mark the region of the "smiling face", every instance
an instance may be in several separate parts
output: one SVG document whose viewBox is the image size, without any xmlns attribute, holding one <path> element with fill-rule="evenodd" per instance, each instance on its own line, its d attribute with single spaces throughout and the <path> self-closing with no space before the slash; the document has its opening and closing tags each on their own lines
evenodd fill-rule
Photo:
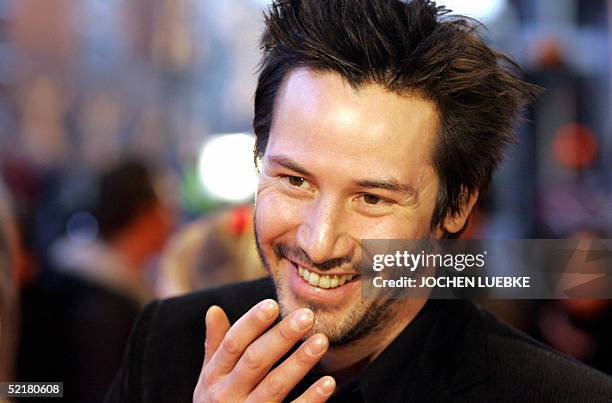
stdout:
<svg viewBox="0 0 612 403">
<path fill-rule="evenodd" d="M 416 95 L 398 95 L 373 84 L 356 90 L 335 73 L 298 69 L 290 73 L 277 95 L 270 133 L 262 164 L 255 211 L 257 243 L 265 265 L 273 278 L 283 315 L 305 305 L 315 311 L 316 323 L 312 332 L 322 332 L 328 336 L 332 345 L 340 345 L 361 337 L 384 324 L 393 314 L 392 303 L 384 300 L 362 299 L 359 281 L 349 279 L 357 273 L 356 264 L 360 257 L 360 239 L 418 239 L 431 237 L 430 223 L 436 200 L 438 181 L 431 161 L 438 127 L 438 117 L 433 103 Z"/>
</svg>

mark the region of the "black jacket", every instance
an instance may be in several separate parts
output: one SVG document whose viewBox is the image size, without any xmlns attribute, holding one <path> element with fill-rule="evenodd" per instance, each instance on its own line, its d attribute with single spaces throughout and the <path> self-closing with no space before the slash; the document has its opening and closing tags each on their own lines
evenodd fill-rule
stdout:
<svg viewBox="0 0 612 403">
<path fill-rule="evenodd" d="M 490 314 L 468 301 L 458 300 L 431 300 L 413 322 L 358 378 L 335 397 L 337 401 L 441 402 L 612 402 L 612 378 L 559 353 L 553 351 L 499 321 Z M 190 402 L 203 361 L 204 315 L 208 307 L 214 304 L 223 307 L 232 323 L 260 300 L 275 297 L 271 280 L 265 279 L 195 293 L 182 297 L 152 303 L 144 310 L 133 330 L 122 367 L 107 397 L 107 402 Z M 306 387 L 308 378 L 295 389 Z"/>
<path fill-rule="evenodd" d="M 76 276 L 47 270 L 42 275 L 39 281 L 23 289 L 21 293 L 21 336 L 19 345 L 17 379 L 23 381 L 51 381 L 64 382 L 64 402 L 76 402 L 99 403 L 104 400 L 104 396 L 122 363 L 123 352 L 131 330 L 141 308 L 137 302 L 109 288 Z"/>
</svg>

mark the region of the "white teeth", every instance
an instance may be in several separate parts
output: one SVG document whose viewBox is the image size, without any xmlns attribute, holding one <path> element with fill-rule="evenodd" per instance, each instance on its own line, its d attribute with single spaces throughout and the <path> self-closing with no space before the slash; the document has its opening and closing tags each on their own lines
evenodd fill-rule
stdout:
<svg viewBox="0 0 612 403">
<path fill-rule="evenodd" d="M 312 272 L 311 271 L 308 282 L 312 285 L 317 286 L 318 286 L 320 278 L 319 274 Z"/>
<path fill-rule="evenodd" d="M 321 288 L 325 289 L 329 289 L 339 287 L 352 279 L 356 276 L 351 274 L 335 275 L 321 275 L 315 272 L 311 272 L 307 269 L 306 269 L 298 265 L 298 272 L 299 276 L 303 278 L 307 282 L 311 285 Z"/>
</svg>

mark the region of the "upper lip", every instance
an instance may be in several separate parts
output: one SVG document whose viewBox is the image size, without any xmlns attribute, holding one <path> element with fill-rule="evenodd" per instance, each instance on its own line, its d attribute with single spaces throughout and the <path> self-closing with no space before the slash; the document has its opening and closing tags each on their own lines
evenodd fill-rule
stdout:
<svg viewBox="0 0 612 403">
<path fill-rule="evenodd" d="M 296 261 L 289 258 L 286 259 L 290 261 L 290 262 L 297 266 L 301 267 L 308 270 L 309 272 L 313 272 L 322 275 L 334 276 L 334 275 L 338 276 L 345 275 L 351 275 L 356 276 L 360 274 L 352 271 L 343 271 L 339 272 L 327 271 L 321 271 L 310 266 Z"/>
</svg>

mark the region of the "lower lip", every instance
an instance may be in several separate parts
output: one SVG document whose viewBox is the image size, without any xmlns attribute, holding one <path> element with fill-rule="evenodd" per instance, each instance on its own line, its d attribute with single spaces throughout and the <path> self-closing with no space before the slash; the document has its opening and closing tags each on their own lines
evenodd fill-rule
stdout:
<svg viewBox="0 0 612 403">
<path fill-rule="evenodd" d="M 348 282 L 341 286 L 331 289 L 325 289 L 310 285 L 298 273 L 297 266 L 294 264 L 284 259 L 283 261 L 286 265 L 286 268 L 289 272 L 289 282 L 292 293 L 298 298 L 310 301 L 328 304 L 329 305 L 337 305 L 343 302 L 352 293 L 358 292 L 358 285 L 359 281 L 355 280 Z"/>
</svg>

